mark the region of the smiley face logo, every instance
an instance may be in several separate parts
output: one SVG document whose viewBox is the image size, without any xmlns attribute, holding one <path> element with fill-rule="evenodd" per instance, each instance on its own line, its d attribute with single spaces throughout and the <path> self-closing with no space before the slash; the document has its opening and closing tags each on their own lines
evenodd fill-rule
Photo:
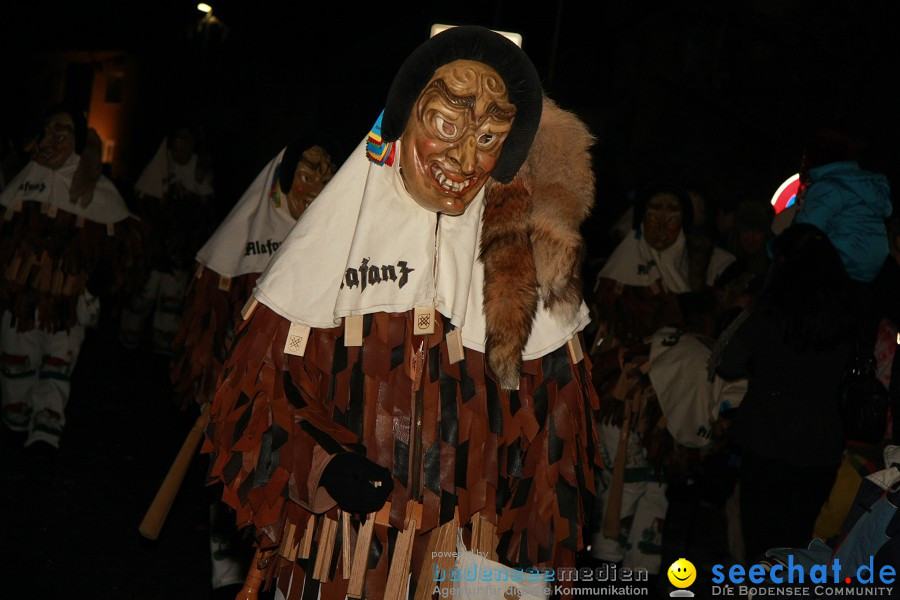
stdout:
<svg viewBox="0 0 900 600">
<path fill-rule="evenodd" d="M 671 564 L 667 572 L 668 578 L 671 584 L 677 588 L 686 588 L 693 584 L 696 578 L 697 573 L 693 564 L 684 558 L 680 558 Z"/>
</svg>

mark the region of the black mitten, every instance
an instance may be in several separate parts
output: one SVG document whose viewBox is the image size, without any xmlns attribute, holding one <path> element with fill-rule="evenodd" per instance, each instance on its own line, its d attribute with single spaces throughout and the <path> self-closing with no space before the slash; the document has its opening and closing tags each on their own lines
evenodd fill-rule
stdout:
<svg viewBox="0 0 900 600">
<path fill-rule="evenodd" d="M 320 478 L 319 484 L 324 487 L 343 510 L 355 513 L 370 513 L 378 510 L 383 506 L 393 488 L 393 479 L 389 470 L 359 455 L 351 453 L 336 454 L 325 468 Z"/>
</svg>

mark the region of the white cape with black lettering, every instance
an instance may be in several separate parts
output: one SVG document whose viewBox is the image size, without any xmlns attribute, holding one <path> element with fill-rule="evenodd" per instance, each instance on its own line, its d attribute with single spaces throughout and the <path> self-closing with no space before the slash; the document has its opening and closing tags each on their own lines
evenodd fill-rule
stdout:
<svg viewBox="0 0 900 600">
<path fill-rule="evenodd" d="M 673 245 L 660 252 L 647 243 L 642 229 L 631 231 L 618 245 L 599 273 L 599 277 L 610 279 L 632 286 L 647 287 L 660 279 L 666 291 L 677 294 L 691 291 L 689 281 L 689 266 L 686 237 L 681 231 Z M 736 259 L 733 255 L 717 247 L 713 251 L 707 271 L 706 285 L 713 285 L 716 278 Z"/>
<path fill-rule="evenodd" d="M 276 250 L 296 222 L 291 215 L 284 195 L 279 193 L 280 200 L 273 199 L 272 192 L 284 152 L 283 149 L 258 175 L 217 229 L 196 255 L 196 260 L 217 273 L 231 278 L 250 273 L 259 273 L 264 270 Z"/>
<path fill-rule="evenodd" d="M 399 174 L 399 166 L 377 165 L 367 160 L 364 142 L 358 146 L 324 190 L 302 216 L 261 277 L 254 293 L 257 299 L 288 320 L 317 328 L 337 327 L 342 317 L 379 312 L 404 312 L 416 306 L 433 306 L 461 329 L 465 347 L 484 351 L 484 320 L 482 299 L 483 266 L 477 258 L 484 192 L 480 192 L 461 216 L 445 216 L 423 209 L 407 193 Z M 529 360 L 560 347 L 589 322 L 585 305 L 571 324 L 558 324 L 540 307 L 523 358 Z"/>
<path fill-rule="evenodd" d="M 743 378 L 727 381 L 716 375 L 711 381 L 708 375 L 707 366 L 710 356 L 712 340 L 706 340 L 697 334 L 685 333 L 669 326 L 654 332 L 651 338 L 650 365 L 649 376 L 666 420 L 666 427 L 677 443 L 690 448 L 705 448 L 711 442 L 713 425 L 723 410 L 739 406 L 747 390 L 747 380 Z"/>
<path fill-rule="evenodd" d="M 36 202 L 54 206 L 58 209 L 81 216 L 88 220 L 103 224 L 118 223 L 131 215 L 122 197 L 112 182 L 104 176 L 97 181 L 91 202 L 87 206 L 83 206 L 78 202 L 72 203 L 69 195 L 72 179 L 80 161 L 79 155 L 73 153 L 61 167 L 55 170 L 31 161 L 13 178 L 0 196 L 0 205 L 15 210 L 19 202 Z"/>
</svg>

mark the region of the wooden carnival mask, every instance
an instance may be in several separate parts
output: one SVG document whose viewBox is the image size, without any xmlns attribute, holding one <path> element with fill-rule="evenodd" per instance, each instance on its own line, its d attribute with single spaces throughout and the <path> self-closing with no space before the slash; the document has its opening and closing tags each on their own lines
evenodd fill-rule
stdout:
<svg viewBox="0 0 900 600">
<path fill-rule="evenodd" d="M 670 193 L 659 193 L 649 198 L 643 220 L 643 233 L 648 244 L 657 251 L 663 251 L 675 243 L 683 226 L 683 211 L 678 197 Z"/>
<path fill-rule="evenodd" d="M 512 127 L 517 108 L 509 100 L 506 83 L 494 69 L 483 63 L 470 60 L 455 60 L 438 68 L 417 99 L 401 137 L 400 157 L 401 175 L 408 192 L 420 206 L 430 211 L 452 215 L 462 214 L 487 181 L 497 162 L 504 142 Z"/>
<path fill-rule="evenodd" d="M 334 173 L 334 165 L 329 154 L 320 146 L 316 145 L 305 150 L 297 164 L 290 190 L 287 196 L 287 202 L 290 213 L 294 219 L 298 219 L 318 195 L 332 177 Z"/>
<path fill-rule="evenodd" d="M 194 136 L 188 128 L 181 127 L 176 130 L 169 142 L 169 151 L 173 162 L 179 165 L 186 165 L 190 160 L 194 152 L 195 146 L 195 141 Z"/>
<path fill-rule="evenodd" d="M 43 133 L 37 148 L 37 152 L 34 157 L 35 162 L 54 170 L 59 169 L 75 151 L 75 127 L 73 118 L 65 112 L 53 114 L 45 123 Z"/>
</svg>

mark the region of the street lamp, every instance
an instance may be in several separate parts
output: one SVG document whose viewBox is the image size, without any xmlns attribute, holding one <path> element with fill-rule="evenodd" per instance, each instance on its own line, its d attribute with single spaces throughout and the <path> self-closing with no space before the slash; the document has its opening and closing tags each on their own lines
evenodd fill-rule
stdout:
<svg viewBox="0 0 900 600">
<path fill-rule="evenodd" d="M 197 6 L 197 10 L 205 13 L 209 14 L 212 12 L 212 8 L 209 4 L 205 3 L 199 3 Z"/>
</svg>

